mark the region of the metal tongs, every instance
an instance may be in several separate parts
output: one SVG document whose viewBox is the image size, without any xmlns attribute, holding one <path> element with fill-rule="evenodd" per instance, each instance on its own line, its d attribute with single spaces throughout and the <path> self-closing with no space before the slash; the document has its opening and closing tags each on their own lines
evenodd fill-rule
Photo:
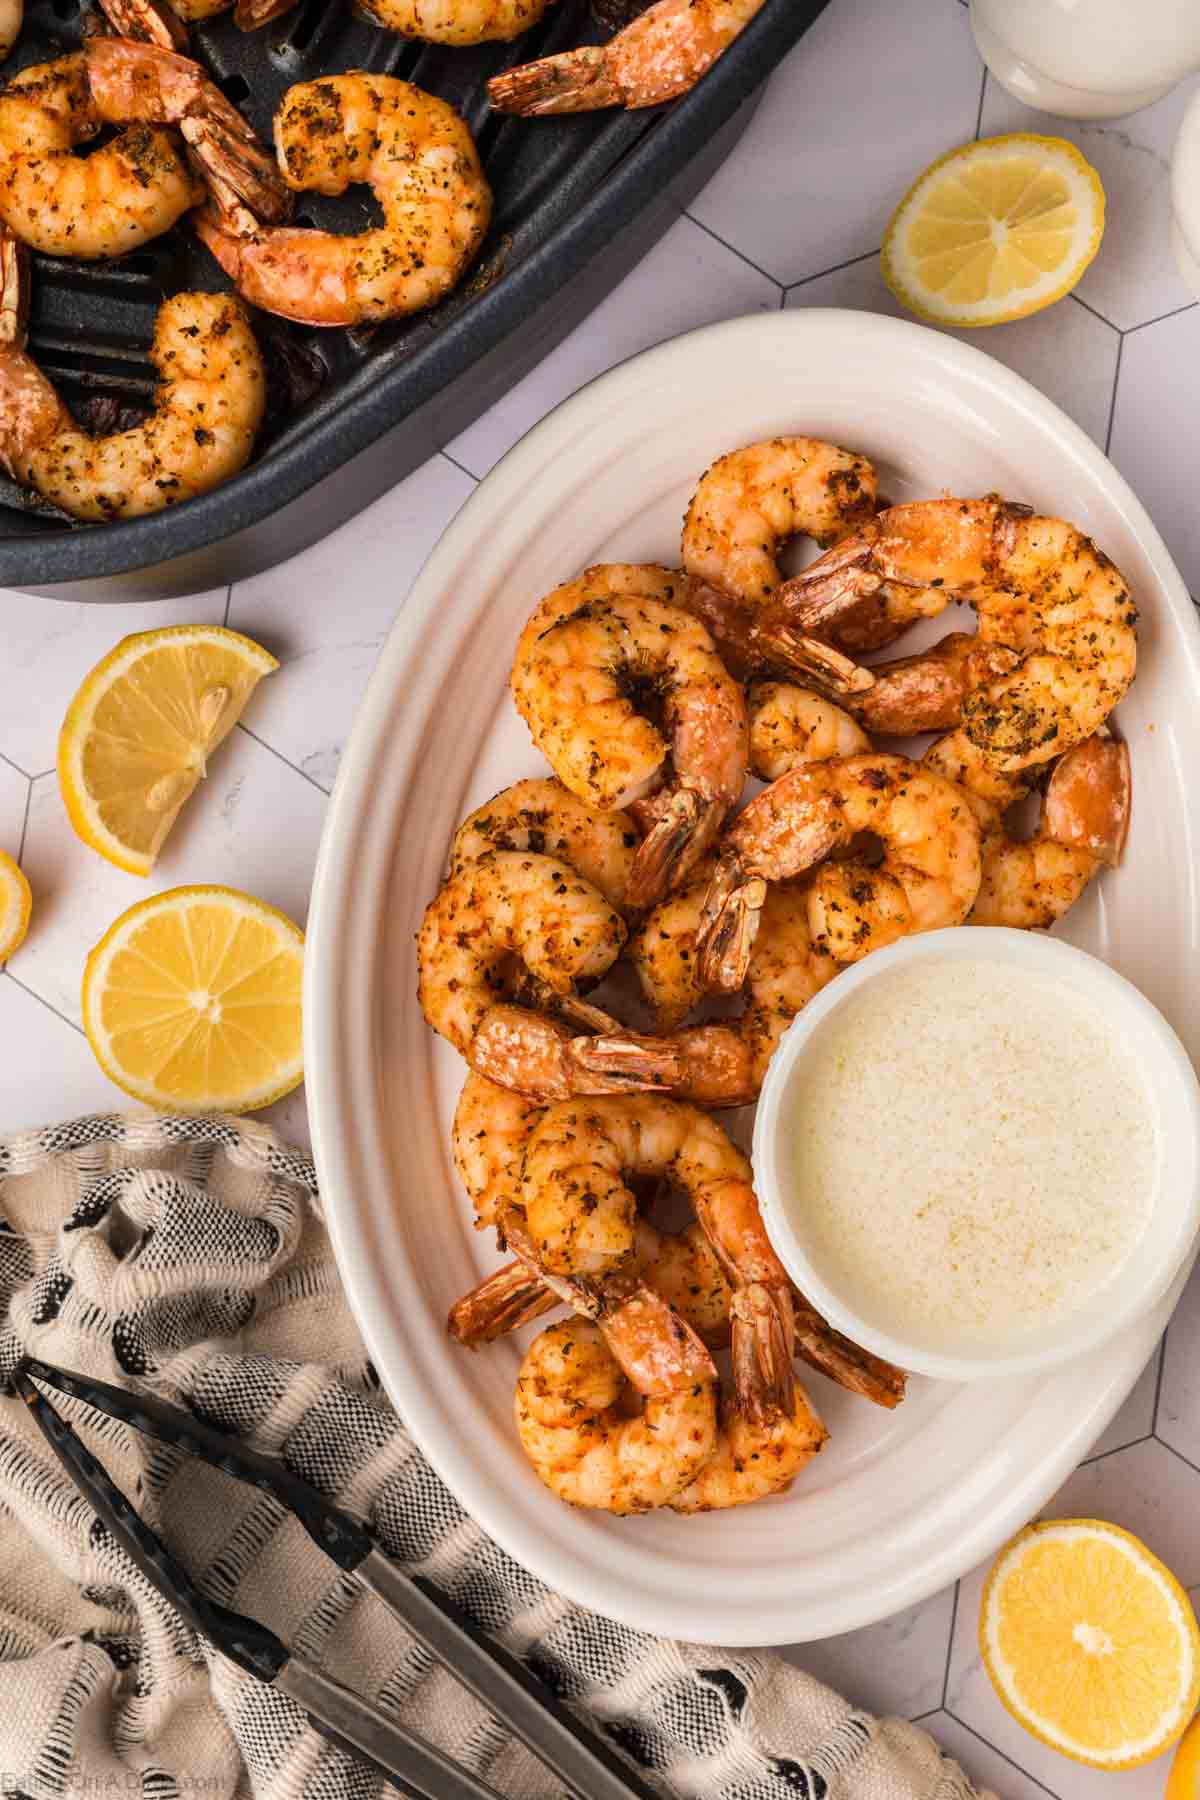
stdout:
<svg viewBox="0 0 1200 1800">
<path fill-rule="evenodd" d="M 27 1357 L 14 1374 L 14 1385 L 62 1465 L 129 1558 L 188 1624 L 243 1670 L 294 1699 L 323 1737 L 369 1762 L 415 1800 L 501 1800 L 494 1788 L 289 1648 L 265 1626 L 208 1598 L 138 1514 L 73 1429 L 34 1383 L 40 1383 L 275 1496 L 338 1567 L 383 1601 L 421 1643 L 518 1737 L 580 1800 L 654 1800 L 652 1793 L 605 1742 L 594 1735 L 517 1659 L 484 1635 L 453 1602 L 419 1577 L 409 1577 L 384 1553 L 364 1523 L 341 1510 L 279 1462 L 168 1403 Z"/>
</svg>

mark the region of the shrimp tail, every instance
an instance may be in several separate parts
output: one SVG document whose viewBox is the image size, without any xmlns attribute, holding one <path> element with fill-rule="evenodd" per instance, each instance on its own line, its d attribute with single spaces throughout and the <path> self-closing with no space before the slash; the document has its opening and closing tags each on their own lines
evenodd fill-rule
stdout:
<svg viewBox="0 0 1200 1800">
<path fill-rule="evenodd" d="M 700 979 L 704 992 L 733 993 L 739 991 L 745 980 L 767 893 L 767 884 L 759 877 L 745 875 L 737 855 L 721 857 L 706 894 L 697 934 Z"/>
<path fill-rule="evenodd" d="M 209 182 L 228 219 L 235 216 L 237 201 L 244 202 L 258 220 L 279 224 L 289 218 L 293 208 L 293 196 L 283 184 L 273 160 L 247 129 L 226 119 L 201 115 L 182 119 L 179 128 L 203 177 Z"/>
<path fill-rule="evenodd" d="M 654 904 L 668 891 L 680 883 L 705 853 L 718 833 L 727 809 L 723 803 L 706 799 L 695 789 L 681 788 L 672 794 L 636 854 L 626 892 L 626 905 L 639 910 Z"/>
<path fill-rule="evenodd" d="M 527 117 L 594 110 L 624 103 L 623 91 L 613 77 L 610 60 L 603 47 L 588 46 L 533 61 L 493 77 L 488 83 L 488 97 L 493 110 Z"/>
<path fill-rule="evenodd" d="M 774 603 L 754 608 L 713 584 L 693 576 L 685 601 L 686 609 L 706 627 L 732 673 L 746 681 L 765 672 L 800 673 L 835 694 L 861 694 L 873 687 L 874 674 L 816 637 L 793 631 L 785 618 L 774 618 Z"/>
<path fill-rule="evenodd" d="M 799 1293 L 793 1293 L 796 1354 L 810 1366 L 843 1388 L 889 1410 L 898 1406 L 905 1397 L 907 1377 L 902 1370 L 858 1346 L 838 1332 Z"/>
<path fill-rule="evenodd" d="M 148 43 L 167 51 L 187 53 L 189 46 L 189 35 L 184 21 L 162 0 L 101 0 L 103 13 L 120 38 Z"/>
<path fill-rule="evenodd" d="M 793 1313 L 790 1291 L 757 1280 L 736 1289 L 731 1305 L 733 1382 L 738 1410 L 752 1423 L 760 1426 L 778 1415 L 789 1416 L 793 1406 L 795 1384 L 793 1367 L 794 1345 Z"/>
<path fill-rule="evenodd" d="M 606 1341 L 627 1377 L 643 1395 L 669 1392 L 689 1383 L 710 1384 L 717 1380 L 713 1358 L 696 1332 L 664 1298 L 645 1283 L 637 1282 L 628 1293 L 617 1288 L 600 1316 Z"/>
<path fill-rule="evenodd" d="M 811 635 L 797 630 L 787 623 L 764 620 L 758 630 L 764 662 L 768 667 L 782 667 L 789 673 L 803 676 L 837 698 L 858 696 L 870 691 L 876 682 L 874 674 L 841 651 Z"/>
<path fill-rule="evenodd" d="M 676 1092 L 685 1083 L 686 1073 L 683 1056 L 669 1038 L 653 1037 L 623 1031 L 619 1029 L 608 1035 L 574 1040 L 571 1049 L 572 1062 L 590 1076 L 610 1079 L 610 1092 L 637 1091 Z"/>
<path fill-rule="evenodd" d="M 533 1275 L 521 1260 L 515 1260 L 494 1273 L 457 1301 L 448 1314 L 447 1331 L 458 1343 L 469 1348 L 493 1341 L 531 1322 L 560 1304 L 559 1295 L 549 1289 L 540 1275 Z"/>
</svg>

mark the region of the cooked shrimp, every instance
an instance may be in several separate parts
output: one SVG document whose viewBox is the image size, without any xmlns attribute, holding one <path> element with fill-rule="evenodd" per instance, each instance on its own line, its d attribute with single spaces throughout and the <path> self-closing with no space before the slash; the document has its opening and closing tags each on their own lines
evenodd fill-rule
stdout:
<svg viewBox="0 0 1200 1800">
<path fill-rule="evenodd" d="M 754 444 L 721 457 L 703 476 L 692 499 L 683 525 L 682 560 L 686 572 L 743 602 L 758 603 L 774 591 L 783 580 L 777 559 L 781 546 L 794 535 L 804 535 L 827 547 L 867 524 L 875 515 L 876 475 L 868 459 L 818 439 L 796 435 Z"/>
<path fill-rule="evenodd" d="M 660 0 L 605 44 L 566 51 L 508 71 L 488 81 L 489 98 L 495 110 L 530 115 L 577 112 L 618 105 L 630 109 L 661 104 L 688 92 L 732 43 L 761 7 L 763 0 Z"/>
<path fill-rule="evenodd" d="M 451 1148 L 455 1168 L 473 1205 L 479 1229 L 496 1227 L 508 1209 L 520 1203 L 522 1170 L 526 1144 L 545 1107 L 472 1071 L 468 1075 L 458 1102 L 452 1127 Z"/>
<path fill-rule="evenodd" d="M 630 1258 L 635 1244 L 636 1201 L 625 1177 L 644 1176 L 669 1179 L 686 1193 L 735 1293 L 732 1306 L 734 1377 L 740 1405 L 752 1416 L 790 1405 L 793 1339 L 789 1282 L 764 1233 L 746 1159 L 719 1126 L 698 1108 L 655 1096 L 624 1097 L 551 1106 L 528 1140 L 525 1154 L 523 1192 L 525 1223 L 538 1266 L 548 1272 L 592 1279 L 610 1274 Z"/>
<path fill-rule="evenodd" d="M 925 652 L 872 666 L 873 687 L 845 701 L 863 727 L 879 735 L 915 736 L 928 731 L 947 731 L 962 722 L 964 701 L 970 692 L 1015 669 L 1021 658 L 1003 645 L 987 643 L 971 633 L 951 633 Z"/>
<path fill-rule="evenodd" d="M 679 1233 L 661 1231 L 642 1218 L 636 1223 L 634 1250 L 627 1270 L 665 1299 L 709 1349 L 726 1348 L 731 1336 L 730 1309 L 732 1293 L 701 1226 L 694 1221 Z M 590 1317 L 595 1310 L 592 1293 L 581 1283 L 577 1298 L 558 1281 L 550 1288 L 535 1268 L 519 1257 L 479 1284 L 450 1308 L 448 1331 L 459 1342 L 469 1347 L 492 1341 L 525 1324 L 565 1300 Z"/>
<path fill-rule="evenodd" d="M 556 779 L 537 778 L 517 782 L 474 811 L 457 829 L 450 850 L 450 874 L 457 875 L 465 865 L 496 849 L 525 850 L 557 856 L 597 888 L 612 907 L 622 911 L 640 836 L 630 816 L 618 810 L 602 812 L 586 804 Z"/>
<path fill-rule="evenodd" d="M 724 1349 L 731 1341 L 732 1290 L 701 1227 L 695 1221 L 680 1233 L 664 1233 L 639 1218 L 629 1272 L 662 1295 L 710 1349 Z M 486 1278 L 451 1307 L 447 1322 L 450 1334 L 466 1348 L 492 1342 L 565 1302 L 583 1316 L 597 1318 L 603 1303 L 587 1282 L 557 1277 L 548 1286 L 531 1251 Z M 891 1411 L 905 1397 L 906 1377 L 902 1371 L 854 1344 L 831 1327 L 797 1291 L 793 1290 L 797 1356 L 844 1389 Z"/>
<path fill-rule="evenodd" d="M 976 899 L 980 880 L 980 829 L 961 787 L 899 755 L 865 754 L 833 762 L 798 767 L 762 791 L 742 813 L 730 831 L 708 897 L 701 932 L 701 975 L 709 989 L 734 991 L 743 981 L 768 883 L 788 879 L 818 864 L 808 896 L 808 920 L 813 942 L 841 963 L 853 962 L 905 934 L 961 924 Z M 882 863 L 822 860 L 860 833 L 869 833 L 883 842 Z"/>
<path fill-rule="evenodd" d="M 687 1487 L 676 1493 L 667 1504 L 678 1513 L 693 1513 L 736 1507 L 785 1492 L 801 1469 L 823 1449 L 830 1436 L 804 1390 L 797 1384 L 789 1413 L 758 1422 L 747 1419 L 733 1403 L 722 1405 L 716 1452 Z"/>
<path fill-rule="evenodd" d="M 709 1108 L 745 1105 L 757 1097 L 771 1057 L 793 1017 L 839 970 L 826 947 L 813 941 L 809 919 L 809 881 L 768 886 L 747 968 L 745 1005 L 740 1017 L 674 1029 L 704 995 L 696 948 L 708 886 L 700 882 L 656 907 L 632 941 L 632 959 L 645 994 L 656 1010 L 659 1036 L 610 1029 L 575 1042 L 572 1054 L 581 1072 L 671 1094 Z"/>
<path fill-rule="evenodd" d="M 524 636 L 512 669 L 512 695 L 536 742 L 566 786 L 599 809 L 621 808 L 653 791 L 661 782 L 664 764 L 671 757 L 672 789 L 670 800 L 637 853 L 627 897 L 631 905 L 647 905 L 680 881 L 710 846 L 745 783 L 748 722 L 741 688 L 728 673 L 704 628 L 682 610 L 646 596 L 600 598 L 534 637 Z M 634 700 L 649 690 L 661 700 L 665 735 L 635 707 Z"/>
<path fill-rule="evenodd" d="M 379 25 L 404 37 L 428 42 L 460 46 L 495 41 L 509 41 L 535 25 L 546 11 L 550 0 L 367 0 L 361 10 Z"/>
<path fill-rule="evenodd" d="M 24 0 L 0 0 L 0 62 L 7 57 L 19 37 L 24 17 Z"/>
<path fill-rule="evenodd" d="M 383 225 L 344 237 L 313 229 L 263 227 L 248 209 L 225 203 L 220 182 L 216 191 L 223 203 L 196 216 L 199 235 L 247 299 L 275 314 L 317 327 L 374 323 L 434 306 L 458 283 L 479 248 L 491 217 L 492 196 L 468 127 L 448 103 L 396 77 L 354 72 L 297 84 L 286 92 L 275 121 L 276 152 L 285 183 L 292 189 L 340 196 L 353 184 L 368 184 L 383 213 Z"/>
<path fill-rule="evenodd" d="M 205 193 L 170 132 L 135 122 L 85 158 L 75 148 L 95 138 L 108 118 L 89 85 L 86 54 L 78 53 L 24 69 L 0 91 L 0 220 L 18 238 L 46 254 L 86 259 L 117 257 L 163 234 Z"/>
<path fill-rule="evenodd" d="M 1000 770 L 1016 770 L 1052 759 L 1097 730 L 1128 688 L 1136 668 L 1136 609 L 1122 575 L 1092 541 L 1065 520 L 1030 515 L 1028 509 L 995 499 L 944 499 L 894 507 L 841 543 L 789 584 L 785 616 L 790 630 L 827 636 L 843 650 L 888 640 L 917 617 L 932 615 L 952 600 L 967 601 L 977 610 L 981 642 L 1011 651 L 1019 659 L 1016 666 L 966 693 L 962 702 L 962 728 Z"/>
<path fill-rule="evenodd" d="M 625 923 L 594 886 L 557 858 L 515 851 L 494 851 L 465 866 L 447 881 L 427 909 L 418 936 L 419 997 L 426 1020 L 483 1075 L 535 1098 L 597 1090 L 572 1086 L 569 1074 L 570 1031 L 526 1008 L 503 1004 L 504 994 L 514 992 L 514 963 L 536 983 L 538 997 L 569 1000 L 580 983 L 587 985 L 605 975 L 625 945 Z"/>
<path fill-rule="evenodd" d="M 641 1288 L 600 1325 L 578 1317 L 550 1327 L 538 1336 L 525 1356 L 517 1382 L 514 1417 L 522 1446 L 543 1483 L 566 1502 L 624 1515 L 645 1512 L 662 1505 L 691 1483 L 717 1446 L 716 1372 L 700 1341 L 658 1295 Z M 621 1404 L 631 1393 L 642 1398 L 642 1412 L 631 1419 Z"/>
<path fill-rule="evenodd" d="M 872 748 L 864 731 L 850 713 L 822 696 L 795 684 L 767 681 L 753 685 L 748 696 L 751 772 L 762 780 L 770 783 L 800 764 L 823 762 L 868 751 Z"/>
<path fill-rule="evenodd" d="M 1009 835 L 1005 818 L 1008 807 L 1026 791 L 1018 777 L 995 777 L 979 749 L 960 731 L 938 741 L 927 752 L 923 762 L 964 785 L 971 797 L 982 829 L 980 891 L 966 923 L 1042 930 L 1054 924 L 1079 898 L 1099 868 L 1118 864 L 1129 825 L 1130 775 L 1127 746 L 1102 730 L 1069 750 L 1055 766 L 1043 798 L 1038 826 L 1031 836 L 1022 840 Z"/>
<path fill-rule="evenodd" d="M 116 124 L 175 125 L 208 174 L 222 177 L 232 194 L 254 207 L 260 217 L 275 220 L 287 218 L 292 200 L 267 149 L 259 141 L 247 121 L 194 59 L 168 51 L 160 42 L 136 42 L 126 38 L 91 37 L 85 46 L 87 81 L 99 117 Z"/>
<path fill-rule="evenodd" d="M 13 343 L 0 348 L 0 461 L 12 477 L 79 519 L 99 521 L 140 516 L 179 503 L 216 486 L 246 464 L 264 413 L 266 385 L 263 362 L 242 303 L 227 294 L 179 293 L 166 300 L 158 312 L 150 357 L 160 376 L 154 412 L 143 424 L 108 436 L 92 437 L 79 427 L 27 353 Z"/>
</svg>

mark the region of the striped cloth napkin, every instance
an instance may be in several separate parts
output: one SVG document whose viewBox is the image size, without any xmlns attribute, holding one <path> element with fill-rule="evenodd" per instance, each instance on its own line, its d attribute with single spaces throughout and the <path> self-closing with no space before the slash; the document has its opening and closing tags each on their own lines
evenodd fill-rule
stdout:
<svg viewBox="0 0 1200 1800">
<path fill-rule="evenodd" d="M 383 1395 L 348 1312 L 322 1219 L 312 1162 L 261 1125 L 228 1119 L 97 1116 L 0 1140 L 0 1374 L 6 1382 L 22 1352 L 158 1393 L 284 1457 L 301 1476 L 368 1519 L 393 1557 L 437 1584 L 620 1746 L 666 1794 L 704 1800 L 972 1800 L 974 1789 L 926 1733 L 900 1720 L 875 1720 L 771 1653 L 725 1651 L 653 1638 L 570 1604 L 527 1573 L 485 1537 L 431 1470 Z M 234 1668 L 179 1620 L 124 1556 L 68 1481 L 9 1386 L 0 1409 L 0 1791 L 34 1797 L 137 1795 L 158 1800 L 368 1800 L 393 1788 L 317 1735 L 289 1700 Z M 328 1562 L 274 1499 L 68 1402 L 116 1480 L 213 1598 L 262 1619 L 298 1650 L 396 1713 L 514 1800 L 560 1800 L 557 1783 L 386 1611 Z"/>
</svg>

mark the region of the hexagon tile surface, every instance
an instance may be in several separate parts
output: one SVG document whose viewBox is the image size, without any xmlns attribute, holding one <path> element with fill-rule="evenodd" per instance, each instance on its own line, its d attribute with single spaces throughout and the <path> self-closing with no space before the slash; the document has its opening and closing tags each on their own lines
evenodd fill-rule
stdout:
<svg viewBox="0 0 1200 1800">
<path fill-rule="evenodd" d="M 0 977 L 0 1131 L 123 1101 L 98 1072 L 79 1028 L 79 980 L 86 951 L 117 912 L 148 890 L 193 880 L 225 880 L 254 889 L 303 921 L 324 807 L 363 686 L 384 636 L 430 548 L 481 477 L 553 405 L 615 362 L 679 331 L 738 313 L 818 305 L 897 311 L 878 273 L 877 248 L 889 214 L 912 178 L 935 156 L 971 136 L 1015 129 L 1058 132 L 1076 142 L 1100 170 L 1109 197 L 1106 241 L 1075 295 L 1035 318 L 985 334 L 964 334 L 1047 392 L 1111 455 L 1155 517 L 1194 594 L 1200 594 L 1200 523 L 1193 472 L 1200 461 L 1200 311 L 1180 281 L 1167 248 L 1167 156 L 1192 84 L 1134 118 L 1093 126 L 1045 119 L 985 80 L 959 0 L 834 0 L 775 76 L 741 145 L 676 226 L 574 334 L 452 445 L 336 534 L 292 562 L 232 589 L 170 604 L 86 607 L 0 594 L 0 845 L 21 857 L 36 892 L 35 929 Z M 81 676 L 124 632 L 187 620 L 225 620 L 265 642 L 282 662 L 218 757 L 149 885 L 113 870 L 73 840 L 53 776 L 57 725 Z M 983 1569 L 875 1627 L 785 1653 L 865 1707 L 919 1718 L 976 1779 L 1010 1800 L 1149 1800 L 1163 1791 L 1164 1765 L 1130 1775 L 1093 1775 L 1044 1750 L 1009 1719 L 993 1696 L 974 1647 Z M 1191 1281 L 1161 1349 L 1087 1460 L 1045 1511 L 1101 1515 L 1131 1526 L 1200 1592 L 1200 1401 L 1193 1373 L 1200 1355 L 1200 1276 Z M 300 1140 L 307 1128 L 300 1094 L 273 1111 L 280 1130 Z"/>
</svg>

